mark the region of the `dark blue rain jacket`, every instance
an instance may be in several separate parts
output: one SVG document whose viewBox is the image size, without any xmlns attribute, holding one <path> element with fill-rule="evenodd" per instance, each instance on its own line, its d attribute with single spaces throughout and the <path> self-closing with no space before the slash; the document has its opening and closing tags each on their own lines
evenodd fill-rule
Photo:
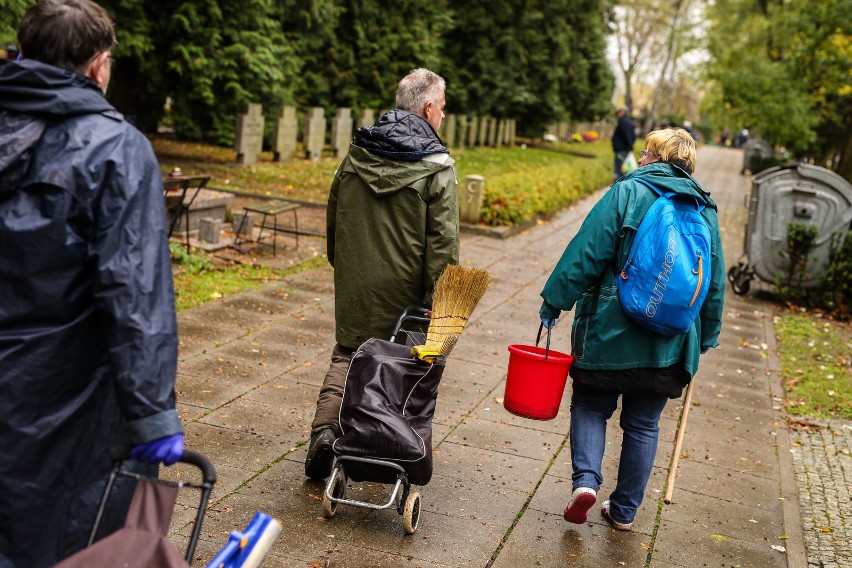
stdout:
<svg viewBox="0 0 852 568">
<path fill-rule="evenodd" d="M 177 350 L 176 321 L 160 171 L 149 142 L 108 103 L 94 82 L 78 74 L 30 60 L 0 63 L 0 568 L 46 567 L 83 546 L 93 519 L 101 484 L 110 469 L 108 451 L 111 446 L 147 441 L 180 432 L 174 390 Z"/>
</svg>

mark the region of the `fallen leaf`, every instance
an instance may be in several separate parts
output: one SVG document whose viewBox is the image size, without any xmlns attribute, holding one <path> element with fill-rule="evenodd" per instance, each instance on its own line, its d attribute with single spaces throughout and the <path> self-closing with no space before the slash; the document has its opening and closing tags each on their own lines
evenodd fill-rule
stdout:
<svg viewBox="0 0 852 568">
<path fill-rule="evenodd" d="M 724 542 L 728 540 L 725 536 L 717 534 L 711 534 L 710 537 L 711 538 L 719 542 Z"/>
</svg>

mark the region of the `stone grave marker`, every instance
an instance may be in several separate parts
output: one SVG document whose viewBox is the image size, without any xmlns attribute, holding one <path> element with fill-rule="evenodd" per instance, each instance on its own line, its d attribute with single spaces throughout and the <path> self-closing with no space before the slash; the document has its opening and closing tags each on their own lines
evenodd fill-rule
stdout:
<svg viewBox="0 0 852 568">
<path fill-rule="evenodd" d="M 352 138 L 353 121 L 350 108 L 341 107 L 337 109 L 333 122 L 332 120 L 331 138 L 332 152 L 338 157 L 347 154 Z"/>
<path fill-rule="evenodd" d="M 358 120 L 357 127 L 360 128 L 366 126 L 372 126 L 376 121 L 374 109 L 366 108 L 362 110 Z"/>
<path fill-rule="evenodd" d="M 199 240 L 212 244 L 218 244 L 220 240 L 221 228 L 222 220 L 206 217 L 199 220 Z"/>
<path fill-rule="evenodd" d="M 499 147 L 504 145 L 505 143 L 506 123 L 506 119 L 499 119 L 497 127 L 496 145 Z"/>
<path fill-rule="evenodd" d="M 237 163 L 243 165 L 255 164 L 262 149 L 264 126 L 264 118 L 262 112 L 262 105 L 255 103 L 248 104 L 246 113 L 237 118 L 235 142 L 235 147 L 237 154 Z"/>
<path fill-rule="evenodd" d="M 292 106 L 283 106 L 280 116 L 276 120 L 274 127 L 273 138 L 273 145 L 274 161 L 286 161 L 291 159 L 295 150 L 297 138 L 297 127 L 296 108 Z"/>
<path fill-rule="evenodd" d="M 468 117 L 465 115 L 457 115 L 457 144 L 459 147 L 463 147 L 467 145 L 468 135 Z"/>
<path fill-rule="evenodd" d="M 472 115 L 469 119 L 468 144 L 468 146 L 473 147 L 475 146 L 477 141 L 478 127 L 479 122 L 478 117 Z"/>
<path fill-rule="evenodd" d="M 483 197 L 484 192 L 485 178 L 479 175 L 470 175 L 465 176 L 461 191 L 459 217 L 462 222 L 474 224 L 478 224 Z"/>
<path fill-rule="evenodd" d="M 444 119 L 443 124 L 444 135 L 442 137 L 445 144 L 448 148 L 455 147 L 456 133 L 456 115 L 450 114 Z"/>
<path fill-rule="evenodd" d="M 325 141 L 325 135 L 327 122 L 322 107 L 312 107 L 308 112 L 305 124 L 305 137 L 306 159 L 317 161 L 321 156 Z"/>
<path fill-rule="evenodd" d="M 497 118 L 490 118 L 488 122 L 488 146 L 492 147 L 496 146 L 497 136 Z"/>
<path fill-rule="evenodd" d="M 491 117 L 480 117 L 479 130 L 477 137 L 478 145 L 482 146 L 486 146 L 488 143 L 488 128 Z"/>
</svg>

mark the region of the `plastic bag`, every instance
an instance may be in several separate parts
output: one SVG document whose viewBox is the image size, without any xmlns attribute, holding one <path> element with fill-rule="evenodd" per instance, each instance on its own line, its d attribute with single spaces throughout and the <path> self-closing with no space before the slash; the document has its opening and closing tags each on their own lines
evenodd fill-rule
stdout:
<svg viewBox="0 0 852 568">
<path fill-rule="evenodd" d="M 621 172 L 624 174 L 628 173 L 639 167 L 637 161 L 633 152 L 628 152 L 626 157 L 622 164 L 621 168 Z"/>
</svg>

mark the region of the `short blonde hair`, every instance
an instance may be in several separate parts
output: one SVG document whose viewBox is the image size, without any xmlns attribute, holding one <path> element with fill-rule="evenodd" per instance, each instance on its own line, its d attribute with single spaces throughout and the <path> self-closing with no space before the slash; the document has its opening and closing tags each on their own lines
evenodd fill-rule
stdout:
<svg viewBox="0 0 852 568">
<path fill-rule="evenodd" d="M 667 128 L 650 132 L 646 137 L 646 152 L 657 157 L 662 161 L 675 163 L 691 174 L 695 171 L 696 163 L 696 145 L 694 140 L 688 132 L 680 128 Z"/>
</svg>

